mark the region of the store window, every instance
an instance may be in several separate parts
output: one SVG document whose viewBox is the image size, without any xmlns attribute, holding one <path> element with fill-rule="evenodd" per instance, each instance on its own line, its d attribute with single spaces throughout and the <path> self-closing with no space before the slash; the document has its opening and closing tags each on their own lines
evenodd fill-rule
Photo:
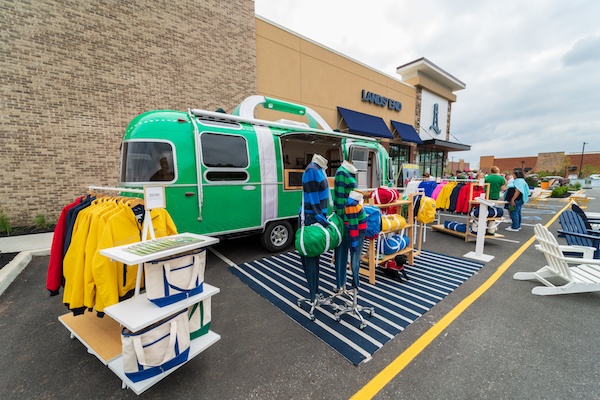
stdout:
<svg viewBox="0 0 600 400">
<path fill-rule="evenodd" d="M 123 183 L 166 182 L 174 181 L 175 175 L 175 168 L 173 148 L 171 142 L 153 141 L 126 141 L 123 145 L 122 150 L 120 182 Z"/>
<path fill-rule="evenodd" d="M 389 153 L 392 163 L 397 175 L 401 170 L 401 166 L 406 163 L 410 163 L 410 152 L 411 146 L 406 146 L 395 144 L 390 144 Z"/>
<path fill-rule="evenodd" d="M 244 181 L 248 179 L 248 175 L 246 169 L 249 163 L 246 138 L 236 135 L 227 135 L 208 133 L 202 133 L 201 139 L 202 162 L 207 167 L 206 178 L 209 181 Z"/>
<path fill-rule="evenodd" d="M 436 150 L 424 148 L 419 149 L 419 171 L 421 176 L 427 171 L 431 176 L 440 178 L 444 176 L 444 152 Z"/>
</svg>

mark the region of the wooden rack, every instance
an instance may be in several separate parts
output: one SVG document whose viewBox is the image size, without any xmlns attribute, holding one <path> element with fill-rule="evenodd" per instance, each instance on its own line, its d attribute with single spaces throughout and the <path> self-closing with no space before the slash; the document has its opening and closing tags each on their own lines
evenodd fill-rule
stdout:
<svg viewBox="0 0 600 400">
<path fill-rule="evenodd" d="M 398 200 L 392 203 L 384 204 L 374 204 L 373 199 L 368 200 L 370 205 L 383 209 L 390 207 L 398 207 L 400 211 L 402 206 L 407 206 L 407 212 L 405 218 L 407 223 L 404 228 L 406 236 L 410 238 L 410 244 L 404 249 L 396 253 L 390 255 L 386 255 L 380 259 L 377 259 L 375 243 L 376 239 L 368 239 L 368 248 L 366 254 L 363 253 L 361 259 L 362 263 L 359 272 L 368 277 L 371 284 L 376 284 L 376 279 L 375 275 L 377 265 L 382 264 L 392 259 L 397 255 L 402 254 L 406 255 L 409 264 L 414 265 L 414 237 L 415 239 L 414 230 L 414 211 L 413 200 L 414 196 L 410 195 L 408 200 Z M 419 237 L 420 241 L 422 237 L 422 225 Z M 383 233 L 396 232 L 394 230 Z M 365 263 L 367 267 L 363 267 Z M 420 249 L 420 245 L 417 247 Z"/>
</svg>

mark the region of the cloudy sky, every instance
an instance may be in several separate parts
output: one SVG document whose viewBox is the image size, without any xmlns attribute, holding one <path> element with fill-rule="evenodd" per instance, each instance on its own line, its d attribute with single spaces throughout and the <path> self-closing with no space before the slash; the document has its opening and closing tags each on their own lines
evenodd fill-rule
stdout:
<svg viewBox="0 0 600 400">
<path fill-rule="evenodd" d="M 476 168 L 480 156 L 513 157 L 534 156 L 541 152 L 581 153 L 584 141 L 586 153 L 600 150 L 600 1 L 594 0 L 478 0 L 429 0 L 419 1 L 397 0 L 255 0 L 256 14 L 386 74 L 396 76 L 396 67 L 421 57 L 425 57 L 466 84 L 466 89 L 456 92 L 458 99 L 453 106 L 451 140 L 471 145 L 471 151 L 454 153 L 456 158 L 462 158 Z"/>
</svg>

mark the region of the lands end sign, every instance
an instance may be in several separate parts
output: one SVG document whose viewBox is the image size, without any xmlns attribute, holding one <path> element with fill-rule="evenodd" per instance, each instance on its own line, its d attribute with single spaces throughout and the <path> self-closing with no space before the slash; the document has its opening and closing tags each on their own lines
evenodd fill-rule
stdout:
<svg viewBox="0 0 600 400">
<path fill-rule="evenodd" d="M 400 112 L 402 107 L 401 102 L 370 92 L 363 90 L 362 89 L 361 100 L 367 102 L 384 107 L 387 106 L 390 110 L 394 110 Z"/>
</svg>

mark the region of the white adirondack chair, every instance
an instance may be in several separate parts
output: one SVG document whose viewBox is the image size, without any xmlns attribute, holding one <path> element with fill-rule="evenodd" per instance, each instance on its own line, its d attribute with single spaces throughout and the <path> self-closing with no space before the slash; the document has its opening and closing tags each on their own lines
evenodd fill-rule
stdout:
<svg viewBox="0 0 600 400">
<path fill-rule="evenodd" d="M 537 280 L 545 285 L 532 288 L 532 294 L 541 295 L 549 295 L 579 293 L 600 291 L 600 260 L 593 259 L 594 248 L 582 246 L 561 246 L 547 228 L 540 224 L 536 224 L 534 228 L 536 238 L 538 243 L 535 247 L 544 254 L 548 264 L 535 272 L 519 272 L 514 274 L 513 279 L 520 280 Z M 564 256 L 564 252 L 575 252 L 583 254 L 583 258 L 572 258 Z M 548 280 L 556 277 L 555 282 L 562 280 L 566 282 L 562 285 L 558 286 Z"/>
</svg>

